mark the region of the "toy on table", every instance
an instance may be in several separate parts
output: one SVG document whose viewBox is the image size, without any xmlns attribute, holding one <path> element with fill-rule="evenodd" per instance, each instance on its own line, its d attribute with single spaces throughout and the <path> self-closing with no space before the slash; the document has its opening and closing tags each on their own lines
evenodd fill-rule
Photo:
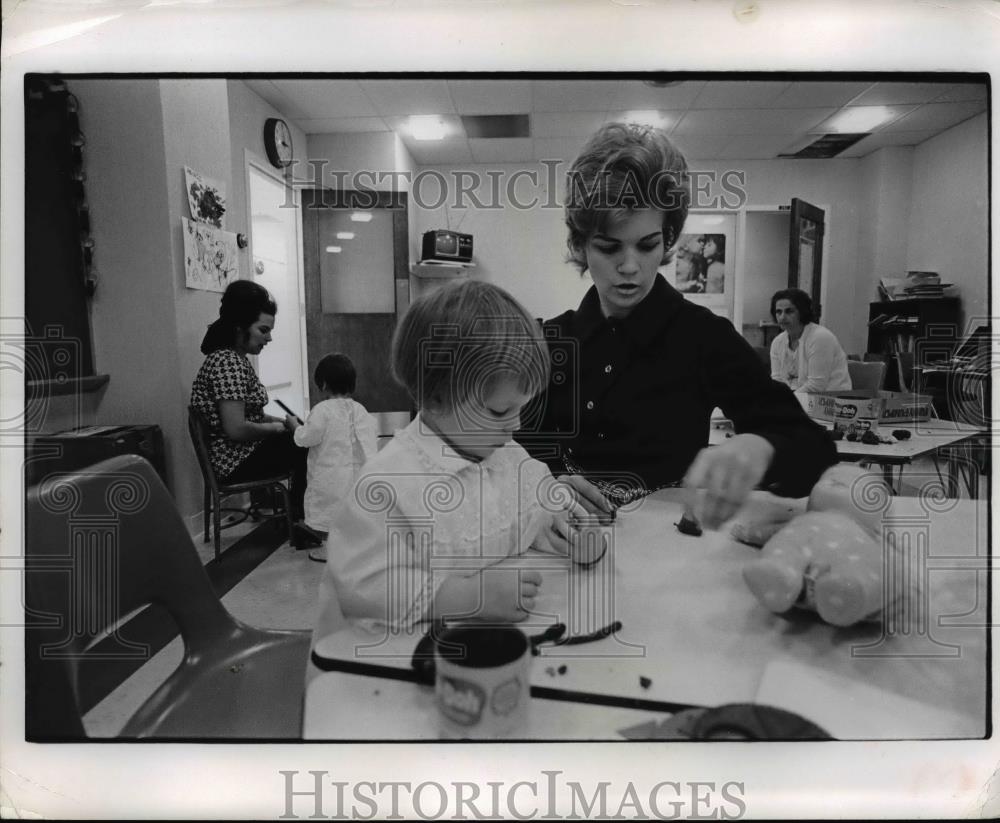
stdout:
<svg viewBox="0 0 1000 823">
<path fill-rule="evenodd" d="M 740 542 L 758 547 L 762 546 L 779 530 L 794 517 L 805 510 L 805 501 L 777 496 L 766 490 L 755 490 L 750 495 L 738 512 L 724 525 L 723 530 L 727 528 L 731 537 Z M 694 512 L 696 503 L 688 499 L 684 504 L 681 520 L 674 524 L 679 532 L 686 535 L 697 537 L 702 535 L 703 530 L 697 517 Z"/>
<path fill-rule="evenodd" d="M 732 538 L 740 542 L 757 547 L 762 547 L 791 520 L 805 511 L 805 500 L 781 497 L 764 490 L 757 490 L 752 493 L 745 503 L 729 523 L 729 533 Z"/>
<path fill-rule="evenodd" d="M 848 626 L 861 621 L 879 619 L 889 604 L 884 602 L 884 573 L 881 509 L 861 508 L 851 495 L 861 495 L 865 483 L 881 483 L 877 477 L 853 465 L 841 464 L 827 470 L 813 489 L 805 513 L 794 518 L 767 541 L 759 558 L 750 562 L 743 570 L 744 580 L 758 601 L 772 612 L 783 613 L 794 607 L 816 611 L 824 621 L 837 626 Z"/>
<path fill-rule="evenodd" d="M 698 537 L 702 535 L 702 529 L 696 517 L 690 504 L 685 503 L 683 513 L 680 521 L 674 524 L 680 533 L 690 536 Z"/>
</svg>

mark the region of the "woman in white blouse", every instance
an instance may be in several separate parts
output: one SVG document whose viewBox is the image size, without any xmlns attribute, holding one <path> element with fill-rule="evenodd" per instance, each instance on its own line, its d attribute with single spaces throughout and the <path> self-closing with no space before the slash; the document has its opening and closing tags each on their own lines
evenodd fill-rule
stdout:
<svg viewBox="0 0 1000 823">
<path fill-rule="evenodd" d="M 850 390 L 852 386 L 848 370 L 846 355 L 834 334 L 814 321 L 812 302 L 808 294 L 798 289 L 784 289 L 775 293 L 771 300 L 771 313 L 782 331 L 772 342 L 770 353 L 772 379 L 789 385 L 795 391 L 813 392 Z"/>
</svg>

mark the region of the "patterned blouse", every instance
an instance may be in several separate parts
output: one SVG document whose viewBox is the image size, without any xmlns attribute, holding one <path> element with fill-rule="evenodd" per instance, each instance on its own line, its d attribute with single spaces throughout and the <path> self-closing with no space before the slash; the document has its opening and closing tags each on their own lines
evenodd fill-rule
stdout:
<svg viewBox="0 0 1000 823">
<path fill-rule="evenodd" d="M 260 440 L 238 442 L 227 437 L 223 431 L 217 403 L 222 400 L 232 400 L 243 401 L 245 405 L 245 419 L 249 422 L 258 423 L 265 422 L 263 410 L 268 401 L 268 394 L 246 356 L 233 349 L 227 348 L 218 350 L 207 355 L 197 375 L 192 388 L 191 404 L 205 415 L 209 425 L 210 458 L 215 471 L 221 479 L 234 471 L 260 444 Z"/>
</svg>

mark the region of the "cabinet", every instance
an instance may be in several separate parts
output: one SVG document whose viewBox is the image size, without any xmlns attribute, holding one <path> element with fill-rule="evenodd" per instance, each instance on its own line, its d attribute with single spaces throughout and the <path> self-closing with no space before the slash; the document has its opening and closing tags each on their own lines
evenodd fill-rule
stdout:
<svg viewBox="0 0 1000 823">
<path fill-rule="evenodd" d="M 443 284 L 450 281 L 467 279 L 471 272 L 476 266 L 474 262 L 426 260 L 411 264 L 411 298 L 416 299 L 423 296 Z"/>
<path fill-rule="evenodd" d="M 900 386 L 900 363 L 904 373 L 934 365 L 950 358 L 959 339 L 960 298 L 954 297 L 937 298 L 911 298 L 873 302 L 869 310 L 867 351 L 885 357 L 889 365 L 884 388 L 891 390 L 906 390 L 907 386 Z"/>
<path fill-rule="evenodd" d="M 470 270 L 476 267 L 476 263 L 463 261 L 453 261 L 423 260 L 411 265 L 411 273 L 417 277 L 434 279 L 443 278 L 451 278 L 467 276 Z"/>
<path fill-rule="evenodd" d="M 128 425 L 124 426 L 92 426 L 62 432 L 29 436 L 26 444 L 25 487 L 34 485 L 50 474 L 76 471 L 99 462 L 121 454 L 135 454 L 143 457 L 150 462 L 166 486 L 167 481 L 162 430 L 156 425 Z"/>
</svg>

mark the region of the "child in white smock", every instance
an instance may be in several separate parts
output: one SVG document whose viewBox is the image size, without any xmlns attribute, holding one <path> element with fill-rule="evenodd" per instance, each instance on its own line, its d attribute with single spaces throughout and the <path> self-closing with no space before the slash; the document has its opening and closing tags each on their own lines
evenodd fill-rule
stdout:
<svg viewBox="0 0 1000 823">
<path fill-rule="evenodd" d="M 324 533 L 329 531 L 333 512 L 339 502 L 350 493 L 360 469 L 377 451 L 377 436 L 375 420 L 363 405 L 351 398 L 356 386 L 356 370 L 350 358 L 342 354 L 328 354 L 321 359 L 314 372 L 314 381 L 325 399 L 313 407 L 305 423 L 294 431 L 294 439 L 297 446 L 309 448 L 307 460 L 307 486 L 304 500 L 305 524 L 313 530 Z"/>
<path fill-rule="evenodd" d="M 392 375 L 408 389 L 420 414 L 364 467 L 354 489 L 334 515 L 327 543 L 329 561 L 321 587 L 321 613 L 315 637 L 342 626 L 344 617 L 372 627 L 406 630 L 431 619 L 454 617 L 517 622 L 529 614 L 542 581 L 538 570 L 518 568 L 517 557 L 531 548 L 561 554 L 568 554 L 568 513 L 587 514 L 541 462 L 532 458 L 511 436 L 520 426 L 520 411 L 548 381 L 549 357 L 538 323 L 509 293 L 489 283 L 470 281 L 442 286 L 414 302 L 396 330 L 392 345 Z"/>
</svg>

